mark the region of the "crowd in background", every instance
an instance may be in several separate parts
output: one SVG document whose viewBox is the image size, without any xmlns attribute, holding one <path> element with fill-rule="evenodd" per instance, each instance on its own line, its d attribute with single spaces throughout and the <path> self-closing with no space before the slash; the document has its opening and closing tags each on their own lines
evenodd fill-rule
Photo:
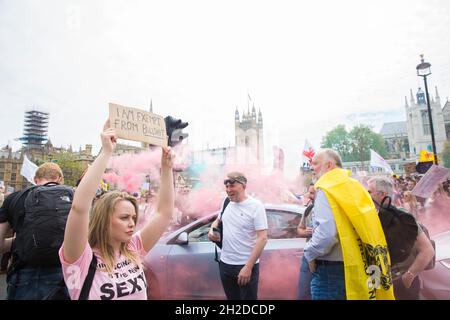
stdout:
<svg viewBox="0 0 450 320">
<path fill-rule="evenodd" d="M 411 192 L 420 180 L 422 176 L 417 174 L 418 175 L 402 176 L 394 176 L 395 190 L 395 205 L 402 207 L 411 213 L 417 218 L 419 218 L 426 213 L 427 208 L 450 205 L 450 192 L 449 188 L 450 184 L 450 179 L 448 179 L 439 185 L 437 189 L 433 193 L 431 197 L 427 198 L 418 197 Z"/>
</svg>

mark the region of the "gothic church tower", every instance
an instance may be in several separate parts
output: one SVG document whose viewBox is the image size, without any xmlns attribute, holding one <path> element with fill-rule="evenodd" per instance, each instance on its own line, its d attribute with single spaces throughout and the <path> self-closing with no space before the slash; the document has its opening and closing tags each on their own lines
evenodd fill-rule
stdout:
<svg viewBox="0 0 450 320">
<path fill-rule="evenodd" d="M 247 112 L 243 111 L 242 118 L 241 120 L 237 107 L 235 113 L 235 135 L 236 155 L 238 163 L 264 165 L 264 152 L 263 129 L 263 120 L 261 111 L 260 109 L 257 116 L 255 106 L 254 104 L 251 112 L 248 104 Z"/>
<path fill-rule="evenodd" d="M 419 87 L 415 100 L 412 90 L 410 92 L 410 105 L 405 96 L 405 108 L 407 120 L 407 129 L 410 147 L 411 156 L 414 157 L 419 155 L 421 150 L 432 152 L 431 134 L 430 129 L 427 107 L 426 95 L 423 90 Z M 439 94 L 436 86 L 436 93 L 434 98 L 430 93 L 430 102 L 437 153 L 439 154 L 443 152 L 446 137 L 444 121 Z"/>
</svg>

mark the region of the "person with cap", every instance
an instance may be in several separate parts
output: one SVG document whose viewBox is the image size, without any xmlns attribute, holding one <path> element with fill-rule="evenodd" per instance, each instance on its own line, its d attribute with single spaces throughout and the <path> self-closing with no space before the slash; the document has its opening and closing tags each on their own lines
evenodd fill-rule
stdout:
<svg viewBox="0 0 450 320">
<path fill-rule="evenodd" d="M 258 285 L 259 277 L 259 258 L 267 242 L 267 232 L 268 226 L 265 208 L 262 202 L 246 194 L 247 180 L 243 173 L 237 172 L 229 172 L 224 182 L 229 201 L 224 202 L 221 212 L 211 226 L 208 236 L 211 241 L 218 241 L 219 237 L 214 230 L 222 223 L 223 232 L 222 249 L 219 264 L 220 275 L 222 283 L 227 299 L 232 300 L 257 300 Z"/>
</svg>

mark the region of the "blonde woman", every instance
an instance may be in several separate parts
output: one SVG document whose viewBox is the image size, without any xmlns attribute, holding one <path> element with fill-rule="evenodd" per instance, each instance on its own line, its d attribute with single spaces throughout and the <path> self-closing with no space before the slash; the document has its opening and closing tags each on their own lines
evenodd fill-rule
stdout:
<svg viewBox="0 0 450 320">
<path fill-rule="evenodd" d="M 158 204 L 148 223 L 139 231 L 135 232 L 138 210 L 138 204 L 135 198 L 125 193 L 115 191 L 104 194 L 95 204 L 90 217 L 89 213 L 91 204 L 109 159 L 112 154 L 116 144 L 116 135 L 114 129 L 108 127 L 110 122 L 106 122 L 101 136 L 102 150 L 81 181 L 75 193 L 71 210 L 68 217 L 65 233 L 64 242 L 59 253 L 63 268 L 64 277 L 71 299 L 75 300 L 79 298 L 82 286 L 86 278 L 93 255 L 97 258 L 97 266 L 89 293 L 88 299 L 99 299 L 103 300 L 120 299 L 147 299 L 147 285 L 142 266 L 141 259 L 155 244 L 169 225 L 174 206 L 174 197 L 172 167 L 173 161 L 170 148 L 163 148 L 161 163 L 161 179 Z"/>
</svg>

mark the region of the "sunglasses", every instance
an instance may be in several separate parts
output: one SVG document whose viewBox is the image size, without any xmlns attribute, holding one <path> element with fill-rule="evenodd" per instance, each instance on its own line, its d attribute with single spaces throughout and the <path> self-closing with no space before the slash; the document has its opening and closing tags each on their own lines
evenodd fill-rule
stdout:
<svg viewBox="0 0 450 320">
<path fill-rule="evenodd" d="M 224 181 L 224 185 L 238 183 L 242 184 L 243 183 L 239 181 L 234 179 L 225 179 Z"/>
</svg>

